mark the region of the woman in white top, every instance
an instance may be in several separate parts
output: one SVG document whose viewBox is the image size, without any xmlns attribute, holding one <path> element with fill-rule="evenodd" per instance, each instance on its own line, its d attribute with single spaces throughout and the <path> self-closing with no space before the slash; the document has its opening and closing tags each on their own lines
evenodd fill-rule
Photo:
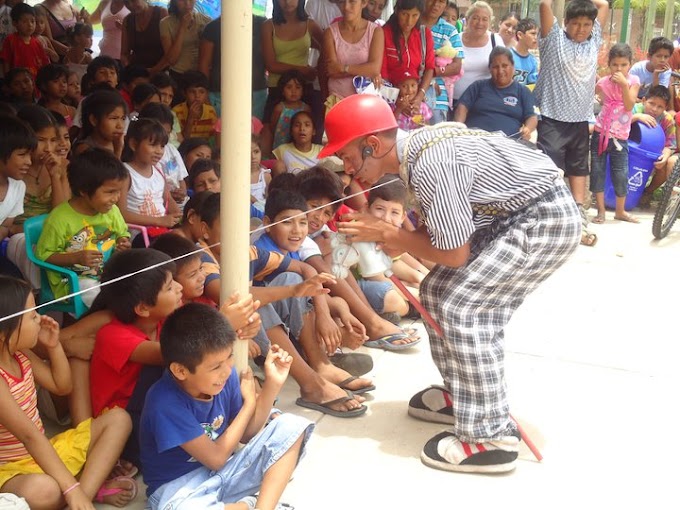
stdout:
<svg viewBox="0 0 680 510">
<path fill-rule="evenodd" d="M 116 60 L 120 60 L 121 56 L 121 45 L 123 21 L 130 11 L 126 6 L 124 0 L 101 0 L 97 7 L 90 17 L 90 23 L 93 24 L 101 23 L 103 30 L 103 36 L 99 43 L 100 55 L 108 56 Z"/>
<path fill-rule="evenodd" d="M 461 37 L 465 57 L 462 65 L 464 73 L 456 84 L 453 96 L 457 101 L 472 83 L 481 79 L 487 79 L 491 77 L 488 65 L 490 53 L 495 46 L 505 46 L 500 36 L 489 31 L 493 17 L 493 12 L 489 4 L 483 1 L 477 1 L 471 5 L 466 14 L 467 23 Z"/>
</svg>

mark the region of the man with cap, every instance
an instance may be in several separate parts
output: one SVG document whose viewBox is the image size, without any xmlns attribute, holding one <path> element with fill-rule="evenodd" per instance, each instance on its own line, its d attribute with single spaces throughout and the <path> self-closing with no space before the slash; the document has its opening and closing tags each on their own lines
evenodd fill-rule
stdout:
<svg viewBox="0 0 680 510">
<path fill-rule="evenodd" d="M 328 143 L 318 157 L 335 154 L 343 160 L 345 172 L 370 187 L 385 173 L 399 173 L 409 189 L 423 225 L 413 232 L 398 228 L 367 214 L 349 213 L 339 225 L 339 231 L 358 241 L 374 241 L 396 251 L 400 250 L 437 264 L 420 286 L 421 301 L 445 334 L 440 337 L 427 322 L 432 354 L 445 386 L 433 386 L 414 395 L 409 402 L 409 414 L 423 420 L 449 424 L 451 428 L 432 437 L 423 448 L 420 459 L 428 466 L 444 470 L 483 473 L 505 472 L 514 469 L 518 453 L 519 433 L 509 414 L 504 369 L 504 328 L 525 297 L 567 260 L 581 241 L 580 214 L 558 168 L 549 157 L 499 133 L 490 133 L 445 123 L 407 133 L 399 131 L 393 114 L 387 103 L 377 96 L 353 95 L 341 101 L 326 116 Z"/>
</svg>

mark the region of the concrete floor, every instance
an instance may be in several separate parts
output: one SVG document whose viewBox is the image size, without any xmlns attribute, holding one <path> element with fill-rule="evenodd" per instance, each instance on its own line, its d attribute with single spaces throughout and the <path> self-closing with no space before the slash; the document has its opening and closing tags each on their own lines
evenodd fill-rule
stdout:
<svg viewBox="0 0 680 510">
<path fill-rule="evenodd" d="M 376 365 L 371 375 L 377 387 L 365 416 L 353 419 L 332 418 L 294 406 L 298 388 L 293 381 L 288 382 L 280 399 L 280 408 L 307 416 L 318 424 L 309 448 L 282 500 L 301 510 L 389 509 L 434 508 L 521 508 L 525 509 L 598 508 L 653 509 L 678 508 L 676 460 L 680 449 L 676 438 L 678 373 L 676 367 L 680 346 L 674 332 L 678 302 L 680 226 L 661 242 L 652 241 L 651 215 L 639 213 L 643 223 L 636 225 L 610 220 L 605 224 L 592 226 L 600 238 L 596 248 L 580 247 L 574 257 L 522 305 L 507 329 L 507 375 L 513 413 L 546 457 L 539 464 L 523 444 L 516 472 L 499 476 L 464 475 L 432 470 L 419 462 L 421 446 L 444 426 L 421 422 L 406 416 L 406 404 L 411 395 L 429 384 L 441 382 L 425 341 L 410 353 L 392 353 L 361 348 L 372 355 Z M 143 495 L 129 509 L 143 509 Z"/>
</svg>

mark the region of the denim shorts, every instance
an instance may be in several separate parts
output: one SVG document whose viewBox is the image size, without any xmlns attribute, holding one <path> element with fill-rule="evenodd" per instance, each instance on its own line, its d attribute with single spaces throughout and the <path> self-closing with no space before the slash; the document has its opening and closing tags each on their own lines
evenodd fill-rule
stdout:
<svg viewBox="0 0 680 510">
<path fill-rule="evenodd" d="M 628 190 L 628 176 L 629 170 L 628 155 L 629 153 L 627 140 L 615 140 L 621 148 L 619 151 L 613 138 L 608 139 L 608 144 L 604 152 L 599 155 L 598 150 L 601 133 L 594 131 L 591 138 L 591 164 L 590 191 L 594 193 L 599 193 L 604 192 L 605 185 L 607 157 L 609 159 L 611 180 L 617 197 L 626 197 Z"/>
<path fill-rule="evenodd" d="M 379 314 L 383 313 L 384 309 L 386 293 L 393 289 L 393 286 L 391 282 L 381 281 L 373 281 L 362 279 L 358 279 L 357 282 L 360 288 L 366 297 L 369 303 L 375 312 Z"/>
<path fill-rule="evenodd" d="M 220 470 L 212 471 L 205 467 L 200 467 L 158 488 L 148 499 L 146 508 L 154 510 L 223 510 L 226 504 L 236 502 L 259 491 L 265 472 L 285 454 L 299 438 L 304 435 L 300 458 L 304 455 L 306 445 L 314 428 L 314 423 L 304 418 L 290 414 L 283 414 L 271 422 L 241 449 L 234 453 Z"/>
</svg>

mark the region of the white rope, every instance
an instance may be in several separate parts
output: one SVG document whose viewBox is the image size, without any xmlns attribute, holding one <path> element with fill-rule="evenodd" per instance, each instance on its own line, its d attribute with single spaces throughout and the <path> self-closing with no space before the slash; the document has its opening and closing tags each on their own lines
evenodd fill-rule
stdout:
<svg viewBox="0 0 680 510">
<path fill-rule="evenodd" d="M 169 263 L 204 252 L 208 253 L 209 249 L 220 246 L 221 242 L 218 242 L 203 248 L 199 248 L 193 251 L 166 261 L 152 265 L 130 273 L 126 274 L 105 282 L 100 282 L 98 285 L 66 295 L 4 317 L 0 318 L 0 322 L 6 321 L 18 316 L 50 306 L 56 303 L 70 299 L 80 295 L 106 286 L 137 275 L 144 272 L 161 267 Z M 276 225 L 297 217 L 304 216 L 311 212 L 322 209 L 330 205 L 340 204 L 348 199 L 363 195 L 367 192 L 392 183 L 394 181 L 387 181 L 381 184 L 375 185 L 369 188 L 334 201 L 291 216 L 279 221 L 262 226 L 250 231 L 251 235 Z"/>
</svg>

